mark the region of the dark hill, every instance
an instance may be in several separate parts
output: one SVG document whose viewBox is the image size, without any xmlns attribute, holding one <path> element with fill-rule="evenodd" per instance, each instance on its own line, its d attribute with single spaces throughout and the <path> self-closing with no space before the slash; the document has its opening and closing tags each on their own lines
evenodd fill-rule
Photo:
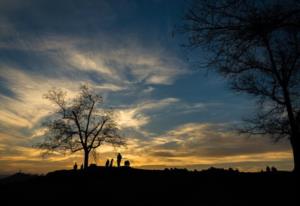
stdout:
<svg viewBox="0 0 300 206">
<path fill-rule="evenodd" d="M 48 204 L 54 205 L 64 203 L 70 205 L 70 204 L 81 203 L 97 205 L 204 205 L 231 205 L 252 205 L 298 205 L 298 192 L 296 188 L 299 187 L 298 180 L 295 174 L 287 172 L 242 173 L 235 171 L 231 171 L 220 169 L 211 169 L 199 172 L 194 172 L 180 169 L 156 170 L 144 170 L 128 168 L 111 168 L 95 167 L 85 171 L 80 171 L 66 170 L 51 172 L 44 176 L 22 175 L 20 174 L 0 180 L 1 201 L 12 204 L 14 202 L 18 202 L 43 205 Z"/>
</svg>

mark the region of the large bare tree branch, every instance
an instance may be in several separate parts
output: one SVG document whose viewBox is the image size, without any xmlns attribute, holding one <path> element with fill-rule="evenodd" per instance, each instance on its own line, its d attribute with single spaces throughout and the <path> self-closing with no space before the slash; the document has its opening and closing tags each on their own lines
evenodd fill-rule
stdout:
<svg viewBox="0 0 300 206">
<path fill-rule="evenodd" d="M 298 123 L 296 118 L 300 108 L 300 50 L 299 46 L 300 40 L 300 5 L 298 0 L 276 1 L 260 0 L 262 1 L 244 0 L 194 0 L 187 11 L 184 19 L 184 23 L 180 31 L 187 35 L 187 41 L 186 46 L 193 49 L 198 48 L 202 51 L 209 52 L 210 57 L 206 65 L 208 69 L 213 69 L 228 79 L 234 90 L 252 95 L 258 99 L 258 104 L 257 115 L 253 118 L 248 119 L 245 131 L 252 134 L 262 134 L 274 137 L 277 140 L 281 138 L 289 137 L 293 150 L 295 166 L 300 172 L 300 123 Z"/>
</svg>

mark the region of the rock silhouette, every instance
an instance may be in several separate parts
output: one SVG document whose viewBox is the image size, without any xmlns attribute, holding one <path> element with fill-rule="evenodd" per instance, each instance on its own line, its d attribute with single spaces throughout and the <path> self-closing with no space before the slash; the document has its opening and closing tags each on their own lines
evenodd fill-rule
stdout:
<svg viewBox="0 0 300 206">
<path fill-rule="evenodd" d="M 125 168 L 126 167 L 130 167 L 130 161 L 128 160 L 127 159 L 124 163 Z"/>
</svg>

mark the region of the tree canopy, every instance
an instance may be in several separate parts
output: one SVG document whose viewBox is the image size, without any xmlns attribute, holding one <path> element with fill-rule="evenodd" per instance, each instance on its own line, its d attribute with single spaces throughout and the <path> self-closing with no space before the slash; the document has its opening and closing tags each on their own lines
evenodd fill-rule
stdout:
<svg viewBox="0 0 300 206">
<path fill-rule="evenodd" d="M 268 135 L 278 140 L 282 138 L 290 138 L 294 156 L 295 170 L 300 170 L 300 134 L 299 130 L 300 125 L 298 120 L 300 108 L 300 8 L 300 2 L 295 0 L 281 1 L 274 1 L 264 0 L 260 1 L 248 0 L 221 0 L 217 1 L 209 0 L 194 0 L 185 14 L 184 23 L 181 29 L 187 36 L 188 41 L 186 46 L 190 48 L 200 48 L 209 53 L 209 59 L 206 63 L 206 68 L 216 71 L 227 79 L 230 84 L 232 89 L 239 92 L 249 94 L 257 98 L 258 107 L 256 115 L 246 119 L 246 123 L 241 131 L 253 134 L 259 134 Z"/>
<path fill-rule="evenodd" d="M 58 109 L 54 113 L 45 123 L 46 129 L 46 137 L 43 143 L 39 144 L 39 148 L 43 149 L 47 152 L 59 151 L 60 152 L 69 152 L 74 153 L 79 151 L 83 151 L 84 157 L 84 168 L 88 167 L 90 151 L 94 151 L 104 143 L 108 143 L 117 146 L 125 145 L 124 137 L 123 139 L 119 134 L 118 128 L 113 118 L 113 113 L 100 107 L 103 102 L 102 96 L 93 92 L 87 85 L 82 85 L 80 88 L 80 94 L 71 99 L 66 99 L 66 92 L 60 89 L 51 89 L 43 96 L 56 105 Z"/>
</svg>

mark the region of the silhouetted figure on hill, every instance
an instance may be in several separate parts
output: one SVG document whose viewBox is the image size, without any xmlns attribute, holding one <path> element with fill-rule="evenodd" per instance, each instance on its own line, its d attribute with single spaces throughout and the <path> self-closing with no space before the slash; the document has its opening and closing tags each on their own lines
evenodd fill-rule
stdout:
<svg viewBox="0 0 300 206">
<path fill-rule="evenodd" d="M 108 158 L 105 164 L 105 167 L 108 168 L 110 163 L 110 162 Z"/>
<path fill-rule="evenodd" d="M 130 161 L 128 160 L 127 159 L 124 163 L 125 168 L 126 167 L 130 167 Z"/>
<path fill-rule="evenodd" d="M 122 155 L 119 153 L 118 152 L 117 159 L 117 166 L 120 167 L 122 159 Z"/>
<path fill-rule="evenodd" d="M 73 167 L 73 170 L 77 170 L 78 167 L 76 161 Z"/>
<path fill-rule="evenodd" d="M 271 170 L 269 166 L 266 167 L 266 172 L 271 172 Z"/>
<path fill-rule="evenodd" d="M 110 167 L 113 167 L 113 163 L 114 159 L 111 159 L 110 163 Z"/>
</svg>

